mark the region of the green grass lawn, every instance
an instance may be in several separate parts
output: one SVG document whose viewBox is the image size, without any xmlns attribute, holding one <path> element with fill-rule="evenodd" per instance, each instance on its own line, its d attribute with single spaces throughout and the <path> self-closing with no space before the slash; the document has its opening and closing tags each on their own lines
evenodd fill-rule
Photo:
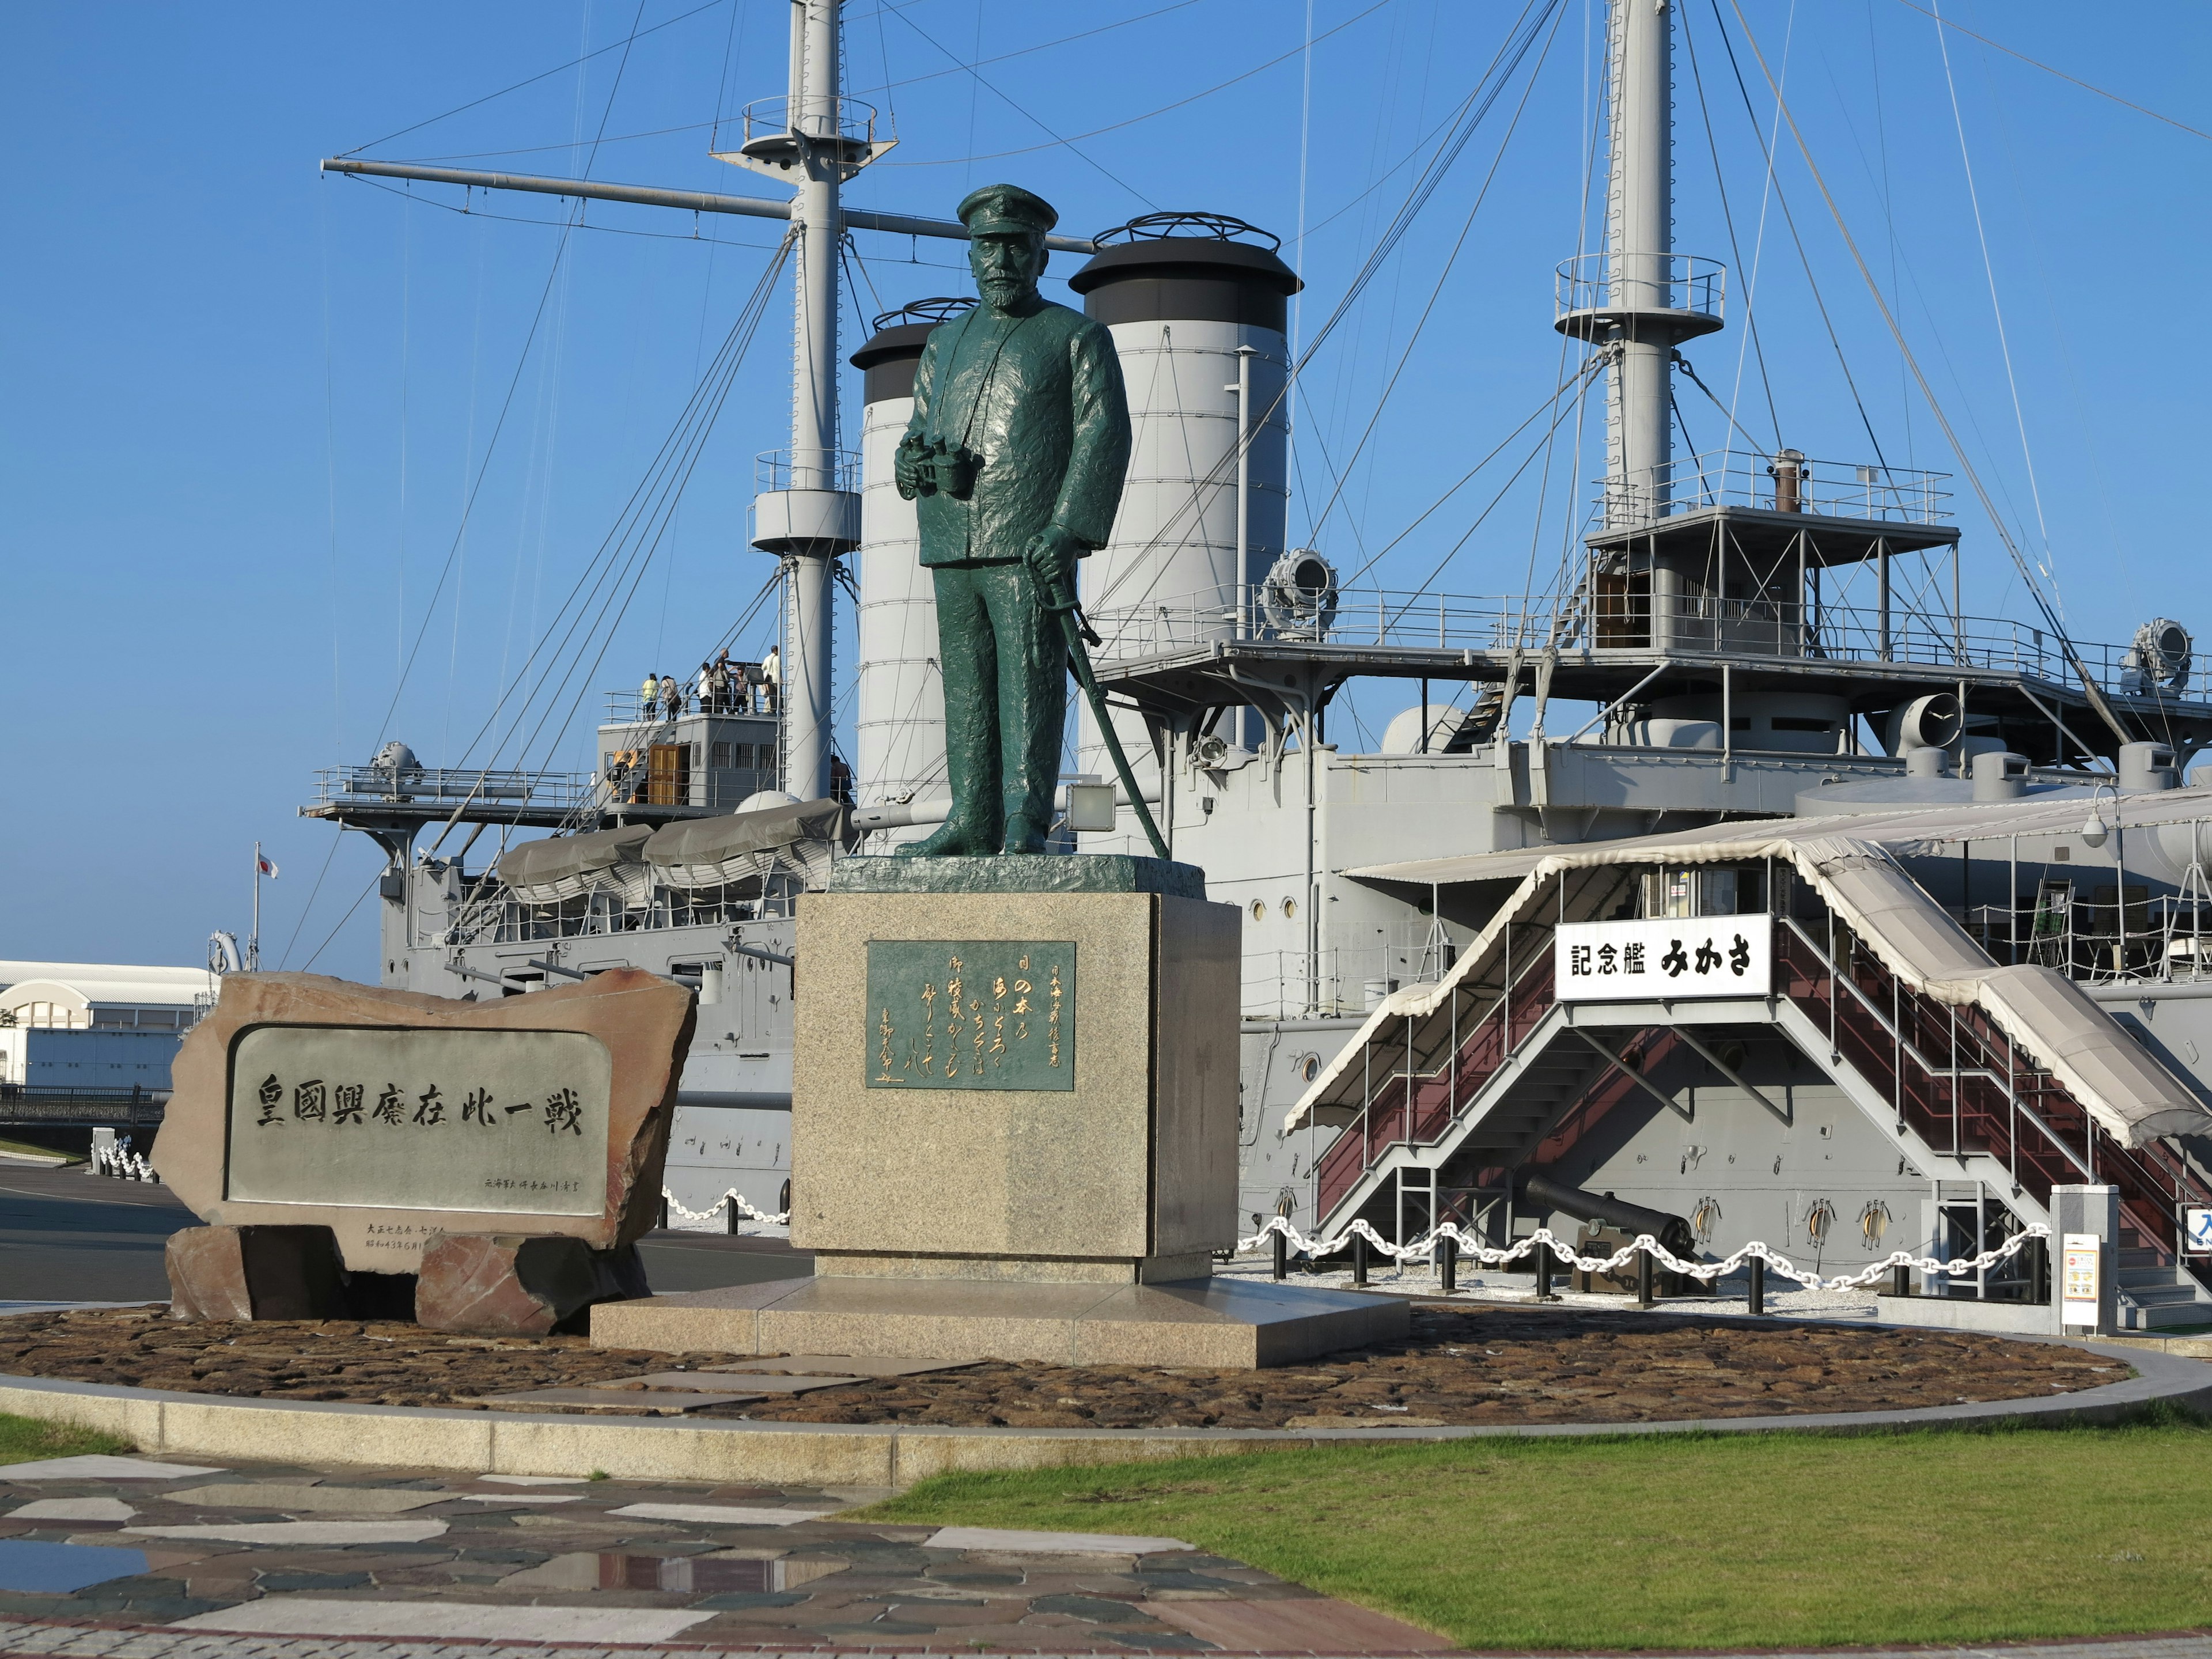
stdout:
<svg viewBox="0 0 2212 1659">
<path fill-rule="evenodd" d="M 64 1162 L 82 1163 L 86 1161 L 82 1155 L 58 1153 L 53 1148 L 15 1141 L 0 1136 L 0 1152 L 29 1155 L 43 1158 L 51 1158 Z"/>
<path fill-rule="evenodd" d="M 2212 1625 L 2212 1534 L 2203 1520 L 2212 1480 L 2212 1425 L 2172 1420 L 2130 1427 L 1920 1432 L 1868 1437 L 1674 1434 L 1576 1440 L 1492 1438 L 1413 1446 L 1334 1446 L 1228 1457 L 932 1480 L 865 1512 L 873 1520 L 1171 1535 L 1483 1649 L 1667 1648 L 1972 1642 Z"/>
<path fill-rule="evenodd" d="M 46 1458 L 88 1454 L 128 1452 L 135 1449 L 129 1440 L 105 1433 L 52 1424 L 19 1416 L 0 1413 L 0 1466 Z"/>
</svg>

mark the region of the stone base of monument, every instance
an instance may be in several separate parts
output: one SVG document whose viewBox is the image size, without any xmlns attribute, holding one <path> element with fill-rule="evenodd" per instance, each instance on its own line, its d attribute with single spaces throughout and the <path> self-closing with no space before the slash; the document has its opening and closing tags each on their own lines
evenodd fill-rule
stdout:
<svg viewBox="0 0 2212 1659">
<path fill-rule="evenodd" d="M 534 1336 L 549 1334 L 593 1304 L 649 1294 L 645 1271 L 633 1245 L 595 1251 L 580 1240 L 556 1235 L 434 1235 L 424 1249 L 415 1294 L 415 1319 L 427 1328 L 455 1333 Z"/>
<path fill-rule="evenodd" d="M 164 1257 L 172 1291 L 171 1313 L 174 1318 L 232 1321 L 343 1319 L 353 1316 L 336 1238 L 329 1228 L 317 1225 L 212 1225 L 184 1229 L 168 1237 Z"/>
<path fill-rule="evenodd" d="M 1393 1298 L 1212 1281 L 1211 1258 L 1236 1238 L 1240 912 L 1205 899 L 1203 873 L 1191 866 L 1116 855 L 845 860 L 799 913 L 798 956 L 804 966 L 794 1052 L 792 1243 L 815 1254 L 814 1279 L 669 1297 L 593 1310 L 594 1343 L 649 1348 L 1204 1365 L 1277 1364 L 1404 1333 L 1406 1304 Z"/>
<path fill-rule="evenodd" d="M 1335 1351 L 1404 1337 L 1409 1329 L 1409 1304 L 1400 1298 L 1217 1279 L 1146 1285 L 817 1277 L 606 1304 L 591 1311 L 591 1341 L 599 1347 L 750 1354 L 811 1353 L 968 1361 L 988 1358 L 1060 1364 L 1257 1368 L 1295 1363 Z"/>
</svg>

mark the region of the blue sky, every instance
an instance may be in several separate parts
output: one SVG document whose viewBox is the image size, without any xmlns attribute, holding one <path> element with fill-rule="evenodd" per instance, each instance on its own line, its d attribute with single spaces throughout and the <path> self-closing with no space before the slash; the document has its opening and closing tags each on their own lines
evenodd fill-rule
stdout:
<svg viewBox="0 0 2212 1659">
<path fill-rule="evenodd" d="M 766 268 L 764 224 L 595 204 L 565 237 L 557 201 L 386 190 L 316 173 L 332 153 L 763 194 L 706 153 L 712 123 L 784 88 L 783 0 L 529 4 L 11 6 L 0 13 L 9 251 L 0 264 L 0 477 L 9 586 L 7 766 L 19 781 L 0 841 L 14 878 L 0 957 L 191 963 L 211 928 L 244 928 L 257 838 L 284 869 L 264 895 L 264 959 L 366 977 L 374 957 L 368 843 L 295 817 L 322 768 L 401 736 L 428 761 L 586 767 L 599 692 L 696 660 L 747 616 L 771 568 L 743 543 L 754 454 L 786 441 L 787 302 L 777 293 L 653 556 L 519 726 L 477 734 L 610 529 Z M 1933 21 L 1899 0 L 1740 0 L 1714 3 L 1686 0 L 1695 67 L 1678 46 L 1677 246 L 1730 264 L 1730 329 L 1687 355 L 1745 428 L 1824 459 L 1959 470 L 1895 349 L 1752 55 L 1765 54 L 1840 211 L 2016 541 L 2049 567 L 2075 632 L 2121 641 L 2153 613 L 2204 625 L 2193 496 L 2208 417 L 2184 364 L 2212 144 L 1953 33 L 1948 76 Z M 1159 207 L 1224 210 L 1291 237 L 1309 336 L 1335 310 L 1443 122 L 1488 64 L 1521 8 L 1477 0 L 1133 0 L 1043 8 L 1001 0 L 851 1 L 847 77 L 901 141 L 849 191 L 852 202 L 942 215 L 973 185 L 1006 178 L 1042 191 L 1079 232 Z M 1562 362 L 1549 318 L 1553 266 L 1589 245 L 1582 185 L 1602 5 L 1569 0 L 1391 259 L 1333 331 L 1304 382 L 1294 526 L 1308 527 L 1331 466 L 1360 457 L 1316 539 L 1347 570 L 1392 544 L 1364 581 L 1473 595 L 1545 586 L 1599 464 L 1569 422 L 1542 459 L 1475 526 L 1525 443 L 1407 532 L 1446 485 L 1551 397 Z M 2176 121 L 2207 129 L 2212 9 L 2168 0 L 2112 10 L 2042 0 L 1960 0 L 1947 16 Z M 877 308 L 962 288 L 951 246 L 866 235 L 846 350 Z M 2027 616 L 2027 601 L 1988 519 L 1958 478 L 1970 613 Z M 1332 720 L 1340 744 L 1381 732 L 1397 694 L 1378 689 Z M 1686 387 L 1682 416 L 1697 449 L 1723 443 L 1723 411 Z M 1751 268 L 1765 382 L 1741 325 Z M 750 654 L 768 642 L 766 608 L 733 638 Z"/>
</svg>

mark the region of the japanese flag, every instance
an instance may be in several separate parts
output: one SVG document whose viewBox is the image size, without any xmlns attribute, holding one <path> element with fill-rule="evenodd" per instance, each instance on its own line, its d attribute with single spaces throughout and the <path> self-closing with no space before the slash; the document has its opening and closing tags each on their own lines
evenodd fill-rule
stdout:
<svg viewBox="0 0 2212 1659">
<path fill-rule="evenodd" d="M 258 873 L 276 879 L 279 874 L 278 866 L 264 855 L 257 855 Z"/>
</svg>

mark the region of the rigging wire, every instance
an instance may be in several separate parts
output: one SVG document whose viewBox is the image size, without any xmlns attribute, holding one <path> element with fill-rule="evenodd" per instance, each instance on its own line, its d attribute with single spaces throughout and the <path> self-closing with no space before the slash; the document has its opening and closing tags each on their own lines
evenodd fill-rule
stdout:
<svg viewBox="0 0 2212 1659">
<path fill-rule="evenodd" d="M 1522 96 L 1450 250 L 1437 275 L 1427 301 L 1413 327 L 1396 365 L 1377 395 L 1374 410 L 1345 465 L 1345 480 L 1340 480 L 1311 526 L 1311 534 L 1317 537 L 1341 496 L 1345 484 L 1364 451 L 1435 308 L 1499 170 L 1526 110 L 1567 9 L 1563 6 L 1554 8 L 1551 28 L 1545 38 L 1544 47 L 1523 86 Z"/>
<path fill-rule="evenodd" d="M 1984 273 L 2033 507 L 2044 555 L 2039 566 L 2056 592 L 2056 580 L 2051 570 L 2049 532 L 2041 500 L 2038 477 L 2018 389 L 2017 377 L 1988 244 L 1977 183 L 1970 155 L 1945 33 L 1940 27 L 1936 32 Z"/>
<path fill-rule="evenodd" d="M 1264 429 L 1297 389 L 1300 378 L 1340 324 L 1350 314 L 1436 192 L 1563 0 L 1527 0 L 1490 63 L 1455 112 L 1456 127 L 1409 187 L 1406 196 L 1328 316 L 1291 365 L 1282 386 L 1247 430 L 1255 434 Z M 1146 564 L 1155 566 L 1152 581 L 1132 602 L 1142 602 L 1159 579 L 1164 562 L 1150 558 L 1171 533 L 1188 534 L 1184 522 L 1233 470 L 1240 448 L 1233 445 L 1206 477 L 1194 482 L 1189 499 L 1160 526 L 1099 598 L 1102 602 Z M 1322 441 L 1316 429 L 1310 434 L 1318 446 Z"/>
<path fill-rule="evenodd" d="M 1553 418 L 1542 437 L 1495 493 L 1491 501 L 1469 524 L 1427 576 L 1407 597 L 1405 604 L 1400 606 L 1394 619 L 1402 619 L 1415 601 L 1425 594 L 1432 582 L 1436 581 L 1539 456 L 1547 451 L 1553 434 L 1566 417 L 1567 409 L 1579 406 L 1579 398 L 1565 408 L 1558 408 L 1561 394 L 1555 394 L 1549 405 L 1554 408 Z"/>
<path fill-rule="evenodd" d="M 702 410 L 711 400 L 717 409 L 726 392 L 726 362 L 730 374 L 760 324 L 788 256 L 789 241 L 769 264 L 723 343 L 610 531 L 577 578 L 517 672 L 462 754 L 462 761 L 475 753 L 542 656 L 546 659 L 502 735 L 490 750 L 486 764 L 507 750 L 584 620 L 591 593 L 599 592 L 610 577 L 618 585 L 630 567 L 627 560 L 619 573 L 615 568 L 637 525 L 647 521 L 657 478 L 663 485 L 673 465 L 671 456 L 680 452 L 700 422 Z M 561 625 L 574 606 L 575 613 L 564 629 Z M 557 683 L 564 689 L 574 668 Z"/>
<path fill-rule="evenodd" d="M 2079 678 L 2087 700 L 2122 743 L 2135 741 L 2135 735 L 2121 720 L 2082 661 L 2058 615 L 2036 580 L 2034 572 L 1996 510 L 1995 501 L 1957 434 L 1873 276 L 1810 150 L 1809 145 L 1775 81 L 1742 10 L 1741 0 L 1729 0 L 1749 46 L 1771 89 L 1797 148 L 1883 319 L 1966 478 L 2022 579 L 2029 594 Z"/>
<path fill-rule="evenodd" d="M 643 30 L 634 27 L 628 38 L 593 50 L 546 70 L 340 153 L 342 157 L 356 156 L 366 151 L 577 67 L 620 47 L 626 55 L 636 40 L 658 33 L 732 0 L 707 0 L 707 3 Z"/>
<path fill-rule="evenodd" d="M 1526 430 L 1566 398 L 1585 388 L 1595 370 L 1602 367 L 1603 358 L 1594 355 L 1480 459 L 1452 483 L 1426 507 L 1340 585 L 1348 586 L 1437 512 Z"/>
<path fill-rule="evenodd" d="M 1055 137 L 1052 143 L 1034 145 L 996 152 L 928 161 L 878 161 L 877 167 L 899 167 L 964 165 L 976 161 L 1000 159 L 1033 153 L 1060 145 L 1073 149 L 1077 142 L 1127 128 L 1170 112 L 1233 87 L 1298 54 L 1304 47 L 1291 49 L 1226 80 L 1153 110 L 1090 131 L 1064 137 Z M 1391 3 L 1391 0 L 1374 0 L 1374 3 L 1315 38 L 1316 43 L 1349 28 Z"/>
<path fill-rule="evenodd" d="M 1678 13 L 1704 131 L 1707 138 L 1717 195 L 1735 267 L 1740 272 L 1744 270 L 1739 240 L 1725 184 L 1709 103 L 1705 91 L 1693 37 L 1689 24 L 1691 8 L 1684 5 Z M 1747 334 L 1754 357 L 1775 434 L 1774 444 L 1777 450 L 1784 447 L 1779 415 L 1752 295 L 1747 291 L 1742 302 Z M 1730 427 L 1739 430 L 1732 411 L 1723 410 Z"/>
<path fill-rule="evenodd" d="M 564 228 L 506 395 L 441 574 L 413 644 L 408 653 L 378 731 L 377 742 L 381 744 L 453 567 L 505 423 L 549 301 L 564 263 L 572 226 Z M 598 129 L 602 134 L 611 112 L 630 57 L 627 48 L 636 38 L 646 0 L 641 0 Z M 588 177 L 596 157 L 599 140 L 596 137 L 582 167 L 582 176 Z M 580 198 L 572 218 L 580 222 L 586 205 Z"/>
<path fill-rule="evenodd" d="M 1146 193 L 1079 147 L 1075 139 L 1063 136 L 981 73 L 973 63 L 965 62 L 900 11 L 893 14 L 896 20 L 971 77 L 974 85 L 988 91 L 1085 163 L 1155 211 L 1159 204 Z M 994 158 L 973 155 L 963 159 L 969 162 Z M 969 146 L 972 150 L 974 115 L 971 104 Z M 981 15 L 979 0 L 978 25 L 980 31 Z M 1377 0 L 1377 4 L 1388 3 L 1388 0 Z"/>
<path fill-rule="evenodd" d="M 1759 124 L 1745 81 L 1718 9 L 1719 0 L 1710 0 L 1745 108 L 1763 156 L 1768 163 L 1774 199 L 1782 212 L 1832 346 L 1877 462 L 1887 471 L 1888 463 L 1858 388 L 1814 271 L 1814 266 L 1795 222 L 1795 218 L 1776 170 L 1777 159 Z M 1796 131 L 1780 87 L 1761 53 L 1759 62 L 1774 97 L 1778 115 L 1790 123 L 1794 136 Z M 1744 23 L 1742 11 L 1736 0 L 1729 0 L 1741 24 Z M 1815 178 L 1826 197 L 1826 187 L 1815 171 Z M 1749 28 L 1745 25 L 1746 40 L 1750 42 Z M 1808 151 L 1806 159 L 1809 169 L 1813 166 Z M 1799 137 L 1800 148 L 1803 149 L 1803 140 Z M 1759 51 L 1753 42 L 1753 52 Z"/>
<path fill-rule="evenodd" d="M 1977 32 L 1910 0 L 1899 0 L 1908 8 L 1934 19 L 1945 29 L 1955 31 L 2088 92 L 2200 138 L 2212 140 L 2212 132 L 2199 129 L 2075 76 Z"/>
</svg>

